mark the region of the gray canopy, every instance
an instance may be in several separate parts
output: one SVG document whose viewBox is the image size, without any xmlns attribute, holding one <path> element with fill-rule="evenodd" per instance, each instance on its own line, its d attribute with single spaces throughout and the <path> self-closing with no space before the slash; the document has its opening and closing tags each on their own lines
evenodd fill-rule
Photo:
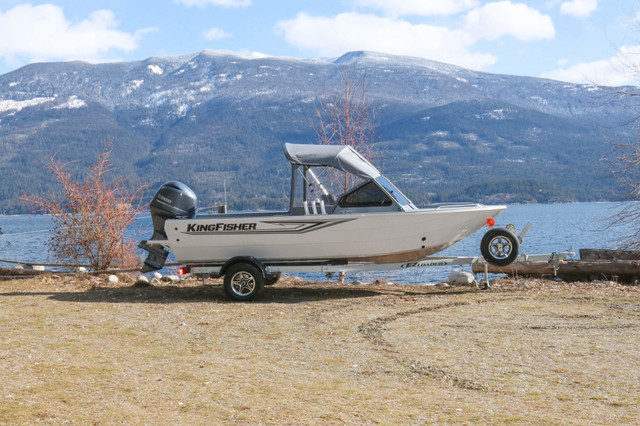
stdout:
<svg viewBox="0 0 640 426">
<path fill-rule="evenodd" d="M 374 179 L 382 174 L 368 161 L 350 146 L 338 145 L 325 145 L 295 144 L 285 143 L 283 148 L 285 156 L 292 164 L 296 164 L 310 166 L 330 166 L 355 175 L 365 180 Z"/>
</svg>

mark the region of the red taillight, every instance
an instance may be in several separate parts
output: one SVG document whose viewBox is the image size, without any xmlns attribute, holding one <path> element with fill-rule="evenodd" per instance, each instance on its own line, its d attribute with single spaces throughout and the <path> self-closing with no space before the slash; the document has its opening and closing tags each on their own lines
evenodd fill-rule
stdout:
<svg viewBox="0 0 640 426">
<path fill-rule="evenodd" d="M 183 266 L 178 269 L 178 274 L 180 275 L 184 275 L 189 273 L 190 271 L 190 267 L 188 266 Z"/>
<path fill-rule="evenodd" d="M 493 227 L 495 225 L 495 221 L 494 218 L 490 218 L 486 220 L 488 221 L 486 222 L 489 227 Z"/>
</svg>

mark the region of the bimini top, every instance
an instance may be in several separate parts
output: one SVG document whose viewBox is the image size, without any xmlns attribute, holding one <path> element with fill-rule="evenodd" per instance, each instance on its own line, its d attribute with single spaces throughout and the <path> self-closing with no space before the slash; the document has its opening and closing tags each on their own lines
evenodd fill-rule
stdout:
<svg viewBox="0 0 640 426">
<path fill-rule="evenodd" d="M 355 175 L 365 180 L 374 179 L 382 174 L 368 161 L 350 146 L 340 145 L 323 145 L 297 144 L 285 143 L 283 149 L 285 155 L 290 162 L 295 165 L 318 166 L 329 166 Z"/>
</svg>

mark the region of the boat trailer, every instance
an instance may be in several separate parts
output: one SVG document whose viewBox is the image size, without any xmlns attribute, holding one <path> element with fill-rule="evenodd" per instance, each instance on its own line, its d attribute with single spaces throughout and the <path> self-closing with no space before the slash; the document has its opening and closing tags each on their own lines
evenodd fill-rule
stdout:
<svg viewBox="0 0 640 426">
<path fill-rule="evenodd" d="M 556 252 L 549 254 L 518 254 L 519 246 L 532 225 L 529 222 L 521 232 L 517 233 L 514 226 L 510 224 L 503 228 L 491 229 L 484 235 L 481 247 L 482 256 L 430 257 L 413 261 L 381 264 L 369 263 L 333 263 L 329 261 L 325 263 L 265 264 L 253 257 L 245 256 L 234 257 L 223 264 L 188 264 L 179 270 L 180 275 L 190 274 L 203 279 L 225 277 L 224 284 L 225 290 L 233 300 L 244 301 L 252 300 L 265 286 L 275 284 L 282 273 L 340 273 L 395 270 L 416 268 L 471 265 L 484 265 L 484 285 L 486 289 L 490 288 L 488 267 L 497 263 L 504 267 L 515 262 L 546 261 L 555 265 L 576 255 L 571 249 L 567 252 Z"/>
<path fill-rule="evenodd" d="M 488 262 L 481 256 L 468 257 L 460 256 L 458 257 L 427 257 L 419 261 L 382 264 L 355 263 L 342 265 L 334 264 L 312 264 L 306 265 L 302 264 L 290 265 L 262 265 L 257 267 L 263 270 L 268 282 L 269 277 L 279 277 L 281 273 L 324 273 L 386 271 L 390 270 L 432 267 L 473 265 L 485 265 L 485 285 L 488 286 Z M 218 278 L 225 274 L 227 268 L 226 265 L 188 265 L 180 269 L 182 274 L 188 273 L 203 279 L 211 277 Z M 559 263 L 571 257 L 575 256 L 575 252 L 570 251 L 566 252 L 556 252 L 549 254 L 537 254 L 531 255 L 521 253 L 513 262 L 546 261 L 553 263 Z M 232 263 L 245 262 L 256 264 L 260 263 L 257 259 L 248 257 L 246 258 L 235 258 Z M 264 285 L 270 285 L 266 281 Z"/>
</svg>

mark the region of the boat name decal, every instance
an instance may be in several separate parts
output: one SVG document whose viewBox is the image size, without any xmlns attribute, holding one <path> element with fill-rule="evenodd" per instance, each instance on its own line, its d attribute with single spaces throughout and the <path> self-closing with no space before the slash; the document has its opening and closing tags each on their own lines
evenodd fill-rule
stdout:
<svg viewBox="0 0 640 426">
<path fill-rule="evenodd" d="M 257 222 L 241 223 L 196 223 L 198 222 L 187 223 L 186 228 L 182 233 L 187 234 L 207 235 L 218 234 L 245 234 L 249 233 L 270 234 L 301 234 L 318 230 L 354 220 L 354 218 L 302 220 L 284 220 L 280 219 L 268 220 L 262 220 Z"/>
<path fill-rule="evenodd" d="M 203 224 L 189 223 L 191 224 L 187 224 L 187 232 L 203 232 L 226 231 L 245 231 L 256 230 L 257 223 L 225 223 Z"/>
</svg>

